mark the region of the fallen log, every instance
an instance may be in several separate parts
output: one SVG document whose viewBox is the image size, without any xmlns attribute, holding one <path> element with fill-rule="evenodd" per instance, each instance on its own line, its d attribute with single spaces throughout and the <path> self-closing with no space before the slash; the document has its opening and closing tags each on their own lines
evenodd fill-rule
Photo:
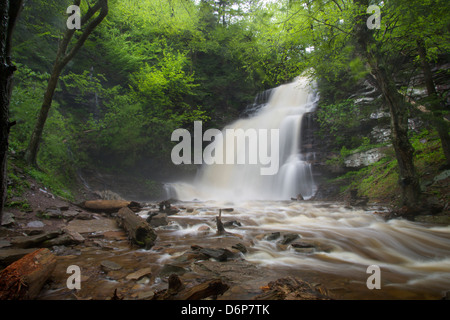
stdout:
<svg viewBox="0 0 450 320">
<path fill-rule="evenodd" d="M 0 273 L 0 300 L 31 300 L 36 298 L 39 294 L 43 286 L 52 273 L 56 266 L 56 258 L 48 249 L 42 248 L 28 254 L 11 264 Z"/>
<path fill-rule="evenodd" d="M 133 201 L 117 200 L 88 200 L 90 201 L 85 201 L 79 204 L 80 207 L 87 210 L 95 212 L 100 212 L 113 213 L 118 211 L 122 208 L 127 207 L 136 212 L 140 210 L 141 206 L 139 203 Z"/>
<path fill-rule="evenodd" d="M 133 242 L 139 246 L 149 249 L 153 246 L 157 236 L 152 228 L 147 221 L 136 214 L 127 207 L 123 207 L 125 208 L 120 209 L 117 215 L 117 224 L 127 232 L 128 236 Z"/>
<path fill-rule="evenodd" d="M 186 288 L 179 278 L 177 274 L 172 274 L 169 278 L 169 282 L 168 289 L 156 292 L 152 299 L 153 300 L 199 300 L 211 297 L 214 299 L 216 299 L 218 295 L 221 295 L 229 289 L 229 286 L 220 279 L 215 279 L 207 281 L 189 288 Z"/>
</svg>

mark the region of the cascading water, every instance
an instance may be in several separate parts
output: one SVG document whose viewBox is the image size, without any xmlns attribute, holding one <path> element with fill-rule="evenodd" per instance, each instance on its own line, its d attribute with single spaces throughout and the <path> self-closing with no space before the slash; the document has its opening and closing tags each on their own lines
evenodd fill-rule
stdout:
<svg viewBox="0 0 450 320">
<path fill-rule="evenodd" d="M 261 175 L 261 164 L 222 164 L 202 165 L 193 184 L 181 183 L 173 183 L 168 186 L 171 192 L 170 196 L 174 196 L 181 200 L 190 200 L 194 199 L 209 200 L 286 200 L 301 194 L 303 198 L 308 199 L 314 195 L 316 188 L 313 177 L 311 165 L 306 155 L 301 153 L 302 123 L 305 114 L 314 111 L 318 99 L 318 95 L 313 84 L 306 77 L 298 77 L 291 83 L 280 86 L 270 91 L 270 99 L 247 118 L 238 120 L 224 129 L 261 130 L 279 129 L 279 171 L 273 175 Z M 233 149 L 236 154 L 241 152 L 245 153 L 248 160 L 250 145 L 246 142 L 245 149 Z M 231 152 L 225 148 L 225 153 Z"/>
</svg>

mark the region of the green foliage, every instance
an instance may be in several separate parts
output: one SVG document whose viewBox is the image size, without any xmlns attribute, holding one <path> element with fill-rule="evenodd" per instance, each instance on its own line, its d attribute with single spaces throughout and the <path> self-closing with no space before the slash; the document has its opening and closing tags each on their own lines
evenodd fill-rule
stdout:
<svg viewBox="0 0 450 320">
<path fill-rule="evenodd" d="M 49 115 L 45 129 L 38 159 L 38 163 L 43 170 L 49 172 L 40 174 L 36 171 L 31 172 L 37 179 L 47 185 L 58 193 L 66 197 L 71 198 L 70 193 L 62 190 L 68 189 L 73 177 L 73 168 L 76 160 L 70 153 L 70 146 L 75 145 L 74 136 L 74 129 L 70 118 L 65 117 L 60 113 L 58 104 L 54 103 Z M 25 149 L 32 132 L 39 108 L 41 104 L 45 89 L 48 75 L 35 72 L 24 65 L 19 65 L 18 71 L 15 75 L 15 85 L 12 96 L 10 106 L 10 119 L 17 121 L 16 125 L 12 127 L 9 138 L 10 144 L 9 149 L 19 153 Z M 65 187 L 60 181 L 64 181 Z"/>
<path fill-rule="evenodd" d="M 73 201 L 74 199 L 72 194 L 70 190 L 68 190 L 64 182 L 59 181 L 55 179 L 52 175 L 43 171 L 33 168 L 28 168 L 27 172 L 31 177 L 35 179 L 57 195 L 68 200 Z"/>
</svg>

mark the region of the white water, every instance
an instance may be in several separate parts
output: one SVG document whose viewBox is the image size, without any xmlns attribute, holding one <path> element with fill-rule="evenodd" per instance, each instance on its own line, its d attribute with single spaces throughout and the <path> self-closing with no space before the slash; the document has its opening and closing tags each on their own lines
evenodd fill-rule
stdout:
<svg viewBox="0 0 450 320">
<path fill-rule="evenodd" d="M 316 190 L 310 164 L 300 150 L 301 138 L 302 120 L 305 114 L 314 110 L 318 97 L 313 87 L 307 78 L 300 77 L 291 83 L 273 89 L 268 102 L 264 105 L 251 117 L 239 120 L 223 129 L 264 130 L 279 129 L 279 135 L 279 167 L 278 173 L 274 175 L 260 175 L 261 164 L 235 164 L 231 165 L 225 164 L 203 165 L 193 183 L 173 183 L 169 185 L 176 198 L 187 201 L 195 199 L 206 200 L 287 200 L 300 194 L 306 199 L 313 196 Z M 244 149 L 235 150 L 235 154 L 246 152 L 247 162 L 249 147 L 247 142 Z"/>
</svg>

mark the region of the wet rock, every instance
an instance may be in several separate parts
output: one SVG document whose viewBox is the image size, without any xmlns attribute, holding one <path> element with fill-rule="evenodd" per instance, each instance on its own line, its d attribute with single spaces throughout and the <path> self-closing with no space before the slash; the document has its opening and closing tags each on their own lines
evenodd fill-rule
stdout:
<svg viewBox="0 0 450 320">
<path fill-rule="evenodd" d="M 36 250 L 32 248 L 30 249 L 23 249 L 11 248 L 9 249 L 0 249 L 0 265 L 1 267 L 5 267 L 18 260 L 28 254 Z"/>
<path fill-rule="evenodd" d="M 149 268 L 144 268 L 130 274 L 126 276 L 126 279 L 129 280 L 139 280 L 145 276 L 150 275 L 151 275 L 152 269 L 148 267 Z"/>
<path fill-rule="evenodd" d="M 435 224 L 450 225 L 450 216 L 448 215 L 419 215 L 415 217 L 414 216 L 414 221 L 418 222 Z"/>
<path fill-rule="evenodd" d="M 52 251 L 53 254 L 57 256 L 79 256 L 81 253 L 81 251 L 71 248 L 69 248 L 63 245 L 59 245 L 61 246 L 53 246 L 51 251 Z"/>
<path fill-rule="evenodd" d="M 290 247 L 299 253 L 313 253 L 318 251 L 321 252 L 330 252 L 337 248 L 333 246 L 328 244 L 322 243 L 315 241 L 309 241 L 305 240 L 307 241 L 297 241 L 290 244 Z"/>
<path fill-rule="evenodd" d="M 44 213 L 41 213 L 46 217 L 47 217 L 51 219 L 58 219 L 62 218 L 62 214 L 61 210 L 57 207 L 50 207 L 46 209 Z"/>
<path fill-rule="evenodd" d="M 62 211 L 62 218 L 65 219 L 69 220 L 69 221 L 79 216 L 80 213 L 78 211 L 72 210 Z"/>
<path fill-rule="evenodd" d="M 117 271 L 121 269 L 122 267 L 122 266 L 112 261 L 108 260 L 105 260 L 101 262 L 100 265 L 103 271 L 107 272 L 110 271 Z"/>
<path fill-rule="evenodd" d="M 148 218 L 147 217 L 147 221 L 151 226 L 155 228 L 157 227 L 164 226 L 168 225 L 167 214 L 163 213 L 158 213 L 160 214 L 157 214 Z"/>
<path fill-rule="evenodd" d="M 15 222 L 14 218 L 14 214 L 9 212 L 3 212 L 2 218 L 1 221 L 1 226 L 6 227 L 12 226 Z"/>
<path fill-rule="evenodd" d="M 286 245 L 292 242 L 300 237 L 298 234 L 291 233 L 283 235 L 283 237 L 280 241 L 280 244 L 285 245 Z"/>
<path fill-rule="evenodd" d="M 11 246 L 11 243 L 9 241 L 5 240 L 0 240 L 0 248 L 3 248 Z"/>
<path fill-rule="evenodd" d="M 181 210 L 176 207 L 172 207 L 174 206 L 171 207 L 166 209 L 164 212 L 165 213 L 168 215 L 173 215 L 179 212 Z"/>
<path fill-rule="evenodd" d="M 202 226 L 198 227 L 197 232 L 198 230 L 199 234 L 204 235 L 208 234 L 211 230 L 211 228 L 210 227 L 205 225 L 206 226 Z"/>
<path fill-rule="evenodd" d="M 270 282 L 263 288 L 265 292 L 253 298 L 256 300 L 330 300 L 327 290 L 325 288 L 317 287 L 309 283 L 302 280 L 291 277 L 283 278 Z"/>
<path fill-rule="evenodd" d="M 241 227 L 242 225 L 239 221 L 235 220 L 231 220 L 233 221 L 228 221 L 223 223 L 224 227 L 226 228 L 230 228 Z"/>
<path fill-rule="evenodd" d="M 43 222 L 39 221 L 35 220 L 37 221 L 32 221 L 27 224 L 27 227 L 30 228 L 42 228 L 46 225 Z"/>
<path fill-rule="evenodd" d="M 109 219 L 101 218 L 102 219 L 87 220 L 83 220 L 75 219 L 69 222 L 66 228 L 67 230 L 77 232 L 81 234 L 88 233 L 100 233 L 110 231 L 119 231 L 121 230 L 113 219 Z"/>
<path fill-rule="evenodd" d="M 191 213 L 194 212 L 194 208 L 187 208 L 186 211 L 187 213 Z"/>
<path fill-rule="evenodd" d="M 314 248 L 314 245 L 310 243 L 302 242 L 294 242 L 296 243 L 292 243 L 291 246 L 292 248 L 299 249 L 310 248 Z"/>
<path fill-rule="evenodd" d="M 156 293 L 152 290 L 148 291 L 142 292 L 140 292 L 137 297 L 140 300 L 145 300 L 153 298 L 153 297 L 155 294 Z"/>
<path fill-rule="evenodd" d="M 63 246 L 70 245 L 74 245 L 79 244 L 85 241 L 84 237 L 82 237 L 79 233 L 72 231 L 67 231 L 67 232 L 55 238 L 48 240 L 44 241 L 42 244 L 43 247 Z"/>
<path fill-rule="evenodd" d="M 280 239 L 281 233 L 279 232 L 275 232 L 271 233 L 265 236 L 264 239 L 270 241 L 277 240 L 279 237 Z"/>
<path fill-rule="evenodd" d="M 159 276 L 161 276 L 162 277 L 171 275 L 172 274 L 176 274 L 181 275 L 187 272 L 187 271 L 185 268 L 178 266 L 170 264 L 165 264 L 161 270 L 160 269 Z"/>
<path fill-rule="evenodd" d="M 191 248 L 196 251 L 208 257 L 208 258 L 212 258 L 218 261 L 223 262 L 236 257 L 236 254 L 227 249 L 221 248 L 217 249 L 211 248 L 204 248 L 197 246 L 192 246 Z"/>
<path fill-rule="evenodd" d="M 82 212 L 78 213 L 75 217 L 76 219 L 81 220 L 91 220 L 95 217 L 90 213 L 86 212 Z"/>
<path fill-rule="evenodd" d="M 44 233 L 44 230 L 40 228 L 28 228 L 30 229 L 26 228 L 28 229 L 22 229 L 23 233 L 29 236 L 32 236 Z"/>
<path fill-rule="evenodd" d="M 15 237 L 11 239 L 11 242 L 13 246 L 20 248 L 28 248 L 37 247 L 41 245 L 44 241 L 52 239 L 58 237 L 61 233 L 61 231 L 56 231 L 52 232 L 45 232 L 41 234 L 33 236 L 25 236 Z"/>
</svg>

